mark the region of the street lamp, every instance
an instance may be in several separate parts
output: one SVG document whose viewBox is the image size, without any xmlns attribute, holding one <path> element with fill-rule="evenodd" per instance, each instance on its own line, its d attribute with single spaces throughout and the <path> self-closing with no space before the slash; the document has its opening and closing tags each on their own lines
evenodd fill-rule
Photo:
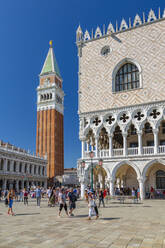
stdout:
<svg viewBox="0 0 165 248">
<path fill-rule="evenodd" d="M 93 192 L 93 162 L 92 161 L 94 156 L 94 152 L 92 151 L 88 153 L 90 154 L 89 155 L 91 159 L 91 189 Z"/>
</svg>

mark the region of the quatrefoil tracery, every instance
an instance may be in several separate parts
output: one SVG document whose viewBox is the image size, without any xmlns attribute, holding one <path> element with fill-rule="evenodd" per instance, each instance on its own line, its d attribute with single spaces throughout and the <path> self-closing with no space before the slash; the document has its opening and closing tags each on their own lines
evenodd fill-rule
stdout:
<svg viewBox="0 0 165 248">
<path fill-rule="evenodd" d="M 100 121 L 98 117 L 97 116 L 93 122 L 95 125 L 96 126 L 98 126 L 101 121 L 101 119 Z"/>
<path fill-rule="evenodd" d="M 144 113 L 143 115 L 140 111 L 138 112 L 137 113 L 134 117 L 135 118 L 139 121 L 144 117 Z"/>
<path fill-rule="evenodd" d="M 150 114 L 151 117 L 153 117 L 153 119 L 157 119 L 157 118 L 160 114 L 161 113 L 156 110 L 158 109 L 153 109 L 153 110 Z"/>
<path fill-rule="evenodd" d="M 115 117 L 114 119 L 111 115 L 106 119 L 106 122 L 110 125 L 115 121 Z"/>
<path fill-rule="evenodd" d="M 129 115 L 128 117 L 127 114 L 124 113 L 120 118 L 120 120 L 124 123 L 129 119 Z"/>
</svg>

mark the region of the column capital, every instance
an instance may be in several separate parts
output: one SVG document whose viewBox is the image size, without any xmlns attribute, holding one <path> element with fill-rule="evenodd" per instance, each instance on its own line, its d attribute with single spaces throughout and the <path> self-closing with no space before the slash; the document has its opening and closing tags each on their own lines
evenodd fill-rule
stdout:
<svg viewBox="0 0 165 248">
<path fill-rule="evenodd" d="M 139 183 L 144 183 L 146 181 L 146 177 L 140 177 L 138 178 L 137 179 Z"/>
<path fill-rule="evenodd" d="M 127 137 L 128 133 L 129 132 L 122 132 L 123 137 Z"/>
<path fill-rule="evenodd" d="M 159 131 L 159 129 L 155 128 L 153 130 L 153 134 L 157 134 Z"/>
<path fill-rule="evenodd" d="M 142 130 L 138 130 L 137 133 L 137 135 L 142 135 L 143 133 L 143 131 Z"/>
<path fill-rule="evenodd" d="M 108 177 L 108 181 L 111 183 L 114 183 L 115 182 L 115 178 L 110 177 L 109 179 Z"/>
</svg>

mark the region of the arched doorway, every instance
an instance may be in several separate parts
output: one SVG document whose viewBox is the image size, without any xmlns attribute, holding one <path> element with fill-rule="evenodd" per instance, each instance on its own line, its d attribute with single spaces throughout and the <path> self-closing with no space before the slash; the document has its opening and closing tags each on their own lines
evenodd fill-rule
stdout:
<svg viewBox="0 0 165 248">
<path fill-rule="evenodd" d="M 105 189 L 107 185 L 106 184 L 107 178 L 107 174 L 104 168 L 101 166 L 97 164 L 94 168 L 94 188 L 97 189 Z"/>
<path fill-rule="evenodd" d="M 134 168 L 128 164 L 126 163 L 124 164 L 122 164 L 116 171 L 115 176 L 114 189 L 116 194 L 120 194 L 131 195 L 131 194 L 133 187 L 136 191 L 138 189 L 139 185 L 137 178 L 137 174 Z"/>
<path fill-rule="evenodd" d="M 160 161 L 157 161 L 153 162 L 146 170 L 145 174 L 146 180 L 145 185 L 146 197 L 149 198 L 151 197 L 151 188 L 153 188 L 154 194 L 153 192 L 153 197 L 156 198 L 164 198 L 165 194 L 165 165 L 159 162 Z"/>
</svg>

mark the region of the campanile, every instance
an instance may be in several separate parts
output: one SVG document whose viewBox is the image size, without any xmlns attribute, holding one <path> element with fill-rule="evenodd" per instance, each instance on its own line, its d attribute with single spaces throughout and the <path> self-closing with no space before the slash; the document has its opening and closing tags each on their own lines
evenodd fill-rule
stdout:
<svg viewBox="0 0 165 248">
<path fill-rule="evenodd" d="M 63 108 L 64 100 L 64 93 L 62 87 L 62 80 L 59 69 L 54 52 L 52 45 L 52 41 L 50 41 L 50 47 L 45 61 L 43 67 L 39 76 L 40 82 L 39 86 L 37 88 L 37 122 L 36 145 L 36 154 L 39 154 L 41 157 L 46 155 L 48 160 L 47 173 L 49 179 L 53 180 L 55 176 L 62 175 L 64 170 L 64 149 L 63 118 L 64 106 Z"/>
</svg>

